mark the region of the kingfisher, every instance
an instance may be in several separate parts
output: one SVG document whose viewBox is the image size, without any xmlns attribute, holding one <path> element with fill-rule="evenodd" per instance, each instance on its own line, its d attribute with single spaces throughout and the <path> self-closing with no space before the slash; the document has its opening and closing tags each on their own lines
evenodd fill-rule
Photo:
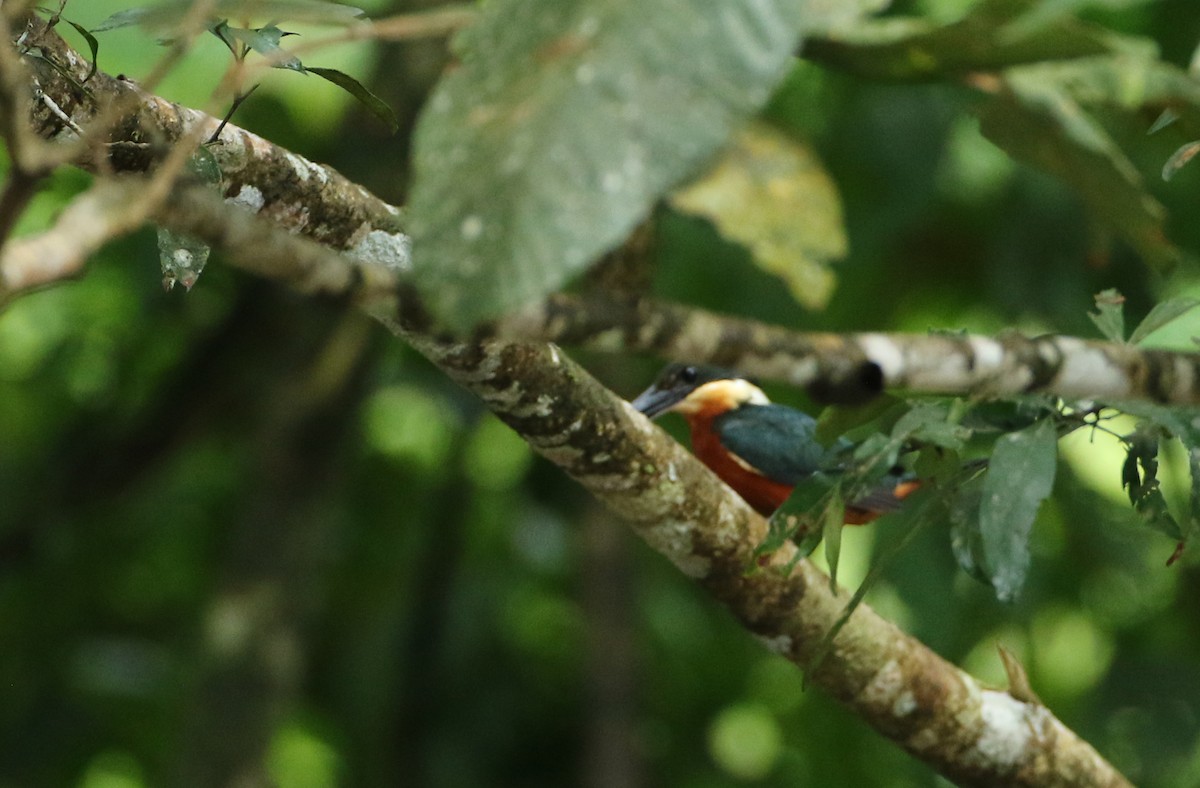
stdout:
<svg viewBox="0 0 1200 788">
<path fill-rule="evenodd" d="M 693 453 L 758 512 L 768 517 L 785 502 L 798 483 L 816 472 L 836 469 L 839 458 L 854 447 L 843 439 L 827 449 L 816 438 L 816 420 L 804 412 L 771 402 L 759 386 L 727 369 L 702 365 L 668 364 L 652 385 L 631 402 L 633 407 L 652 419 L 669 412 L 680 413 L 689 423 Z M 900 507 L 904 498 L 920 487 L 920 480 L 897 473 L 885 477 L 878 489 L 848 504 L 845 515 L 847 524 L 864 524 Z"/>
</svg>

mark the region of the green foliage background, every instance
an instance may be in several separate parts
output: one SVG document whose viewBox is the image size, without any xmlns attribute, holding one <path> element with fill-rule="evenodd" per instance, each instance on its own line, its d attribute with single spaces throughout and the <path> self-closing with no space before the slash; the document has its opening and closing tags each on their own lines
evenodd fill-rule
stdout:
<svg viewBox="0 0 1200 788">
<path fill-rule="evenodd" d="M 937 785 L 938 779 L 817 692 L 803 690 L 800 672 L 766 652 L 699 591 L 435 371 L 370 323 L 211 264 L 193 292 L 162 294 L 150 231 L 108 247 L 81 279 L 21 299 L 0 316 L 0 786 L 216 784 L 257 767 L 247 756 L 265 742 L 269 775 L 280 785 L 562 785 L 628 778 L 645 785 Z M 801 62 L 765 113 L 778 126 L 809 140 L 842 194 L 850 248 L 827 309 L 809 313 L 702 218 L 661 211 L 655 293 L 798 328 L 1060 332 L 1091 336 L 1092 293 L 1117 286 L 1136 321 L 1161 297 L 1197 292 L 1199 166 L 1185 167 L 1165 185 L 1156 175 L 1175 148 L 1200 134 L 1183 124 L 1146 137 L 1155 113 L 1114 113 L 1103 120 L 1169 211 L 1168 234 L 1187 259 L 1173 274 L 1156 273 L 1089 219 L 1083 199 L 1059 180 L 1013 162 L 980 134 L 969 90 L 934 83 L 883 84 Z M 1195 549 L 1165 569 L 1173 544 L 1138 523 L 1120 493 L 1120 452 L 1102 436 L 1074 435 L 1032 537 L 1034 564 L 1021 598 L 1005 605 L 955 567 L 946 532 L 930 529 L 896 561 L 867 600 L 947 658 L 1000 685 L 999 642 L 1019 655 L 1045 703 L 1141 786 L 1200 785 L 1200 574 Z M 390 202 L 403 203 L 409 184 L 407 134 L 441 62 L 441 44 L 321 52 L 311 62 L 351 72 L 396 107 L 404 129 L 394 138 L 330 84 L 293 73 L 272 73 L 236 121 L 308 157 L 328 162 Z M 1200 13 L 1189 0 L 1135 3 L 1045 3 L 1159 42 L 1165 60 L 1185 67 L 1200 36 Z M 203 107 L 227 54 L 213 38 L 176 70 L 161 93 Z M 103 33 L 99 66 L 111 73 L 143 74 L 157 52 L 142 32 Z M 840 578 L 851 587 L 897 535 L 883 526 L 845 532 Z M 633 395 L 654 374 L 654 360 L 585 356 L 590 368 L 622 394 Z M 21 230 L 42 227 L 87 177 L 63 172 L 39 198 Z M 126 4 L 116 0 L 72 4 L 67 15 L 88 27 Z M 894 9 L 950 20 L 966 2 L 927 0 Z M 1193 319 L 1157 339 L 1185 348 L 1200 328 Z M 1167 465 L 1179 496 L 1187 486 L 1179 461 Z M 380 0 L 367 9 L 375 16 L 409 6 Z"/>
</svg>

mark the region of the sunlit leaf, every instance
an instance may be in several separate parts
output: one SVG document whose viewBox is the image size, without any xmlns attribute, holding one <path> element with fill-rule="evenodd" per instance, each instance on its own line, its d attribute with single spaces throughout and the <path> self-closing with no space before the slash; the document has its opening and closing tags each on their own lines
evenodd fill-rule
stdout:
<svg viewBox="0 0 1200 788">
<path fill-rule="evenodd" d="M 1180 297 L 1167 300 L 1156 305 L 1131 334 L 1128 341 L 1132 344 L 1140 343 L 1152 333 L 1178 319 L 1200 305 L 1200 299 L 1185 297 Z"/>
<path fill-rule="evenodd" d="M 788 70 L 804 19 L 801 0 L 771 0 L 715 6 L 702 0 L 656 3 L 604 0 L 587 3 L 531 3 L 520 0 L 494 0 L 483 6 L 478 20 L 454 41 L 463 62 L 444 76 L 419 119 L 414 142 L 415 180 L 409 204 L 417 281 L 439 318 L 460 329 L 539 297 L 556 288 L 623 239 L 664 192 L 706 161 L 750 113 L 763 105 Z"/>
<path fill-rule="evenodd" d="M 1094 296 L 1097 311 L 1088 313 L 1089 317 L 1107 340 L 1117 343 L 1125 343 L 1125 330 L 1123 309 L 1125 298 L 1116 289 L 1108 289 Z"/>
<path fill-rule="evenodd" d="M 1043 500 L 1050 494 L 1055 476 L 1058 438 L 1054 422 L 1046 419 L 1023 430 L 1003 436 L 996 443 L 988 472 L 984 478 L 979 518 L 980 539 L 988 576 L 998 598 L 1003 601 L 1013 601 L 1023 585 L 1030 561 L 1029 537 L 1036 514 Z"/>
<path fill-rule="evenodd" d="M 333 69 L 308 66 L 307 71 L 331 82 L 352 95 L 372 113 L 388 127 L 390 133 L 396 133 L 399 129 L 399 122 L 392 108 L 385 102 L 352 77 L 340 71 Z"/>
<path fill-rule="evenodd" d="M 672 195 L 671 204 L 679 210 L 708 218 L 726 238 L 748 247 L 757 265 L 783 280 L 794 298 L 806 308 L 819 309 L 827 304 L 836 280 L 828 265 L 848 252 L 841 203 L 834 183 L 809 147 L 765 122 L 753 122 L 736 134 L 724 153 L 704 176 Z"/>
</svg>

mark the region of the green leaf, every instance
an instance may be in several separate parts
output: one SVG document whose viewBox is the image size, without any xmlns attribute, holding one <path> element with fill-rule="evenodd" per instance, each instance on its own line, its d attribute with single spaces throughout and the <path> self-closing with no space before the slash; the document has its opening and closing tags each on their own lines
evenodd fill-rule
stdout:
<svg viewBox="0 0 1200 788">
<path fill-rule="evenodd" d="M 920 402 L 898 420 L 893 428 L 893 436 L 902 441 L 914 441 L 919 444 L 939 446 L 944 449 L 957 451 L 963 448 L 965 441 L 971 436 L 971 431 L 952 420 L 950 403 Z"/>
<path fill-rule="evenodd" d="M 829 567 L 830 584 L 831 592 L 836 594 L 838 566 L 840 554 L 842 530 L 845 526 L 845 507 L 838 490 L 834 488 L 830 503 L 825 510 L 821 529 L 824 539 L 826 561 Z"/>
<path fill-rule="evenodd" d="M 314 24 L 347 25 L 359 22 L 365 15 L 361 9 L 323 0 L 215 0 L 208 12 L 208 21 L 224 19 L 250 20 L 256 18 Z M 139 25 L 152 31 L 169 33 L 187 17 L 195 3 L 191 0 L 171 0 L 153 5 L 123 10 L 113 14 L 91 29 L 95 33 L 135 25 Z"/>
<path fill-rule="evenodd" d="M 1141 174 L 1099 122 L 1082 107 L 1075 92 L 1056 78 L 1064 71 L 1050 67 L 1035 66 L 1009 70 L 1004 81 L 1005 89 L 980 109 L 981 129 L 985 136 L 1009 154 L 1061 179 L 1072 188 L 1096 220 L 1122 237 L 1151 265 L 1163 269 L 1179 261 L 1180 251 L 1166 239 L 1166 208 L 1148 192 Z M 1107 71 L 1107 66 L 1099 63 L 1096 68 Z M 1065 72 L 1078 77 L 1078 65 L 1076 71 Z"/>
<path fill-rule="evenodd" d="M 1130 437 L 1127 457 L 1122 469 L 1122 480 L 1135 510 L 1147 525 L 1174 540 L 1183 541 L 1184 533 L 1178 522 L 1171 513 L 1159 486 L 1157 475 L 1158 465 L 1157 457 L 1160 444 L 1160 437 L 1154 428 L 1143 425 Z M 1193 492 L 1195 489 L 1195 476 L 1193 476 Z"/>
<path fill-rule="evenodd" d="M 846 434 L 868 429 L 872 432 L 879 431 L 871 423 L 886 417 L 889 411 L 907 409 L 907 404 L 892 395 L 882 394 L 861 405 L 834 405 L 824 408 L 818 417 L 815 437 L 823 446 L 831 446 L 840 436 L 854 437 Z"/>
<path fill-rule="evenodd" d="M 1156 426 L 1169 435 L 1179 438 L 1185 446 L 1200 445 L 1200 409 L 1194 408 L 1171 407 L 1140 401 L 1115 401 L 1108 403 L 1111 407 Z"/>
<path fill-rule="evenodd" d="M 983 71 L 992 71 L 1023 64 L 1121 51 L 1129 47 L 1128 42 L 1097 26 L 1066 17 L 1023 28 L 1014 25 L 1020 12 L 1031 4 L 1022 0 L 986 0 L 975 4 L 965 17 L 941 27 L 924 19 L 893 17 L 836 30 L 836 35 L 809 40 L 803 50 L 806 58 L 875 79 L 923 80 L 937 78 L 946 79 Z"/>
<path fill-rule="evenodd" d="M 1188 518 L 1179 541 L 1185 542 L 1196 536 L 1200 529 L 1200 446 L 1192 445 L 1188 447 L 1188 461 L 1191 480 L 1190 497 L 1188 511 Z"/>
<path fill-rule="evenodd" d="M 707 0 L 648 3 L 633 0 L 533 3 L 522 0 L 494 0 L 483 5 L 478 20 L 454 40 L 462 62 L 437 85 L 419 120 L 414 138 L 414 183 L 410 205 L 416 279 L 439 319 L 461 330 L 551 292 L 625 238 L 661 195 L 708 160 L 743 120 L 763 105 L 788 70 L 804 19 L 801 0 L 768 0 L 720 5 L 719 22 Z"/>
<path fill-rule="evenodd" d="M 214 186 L 219 190 L 223 177 L 220 165 L 209 146 L 200 146 L 187 161 L 188 171 L 206 184 Z"/>
<path fill-rule="evenodd" d="M 105 32 L 111 30 L 139 24 L 150 15 L 151 8 L 142 8 L 124 9 L 109 16 L 91 29 L 91 33 Z M 175 21 L 182 21 L 181 16 Z"/>
<path fill-rule="evenodd" d="M 67 23 L 71 25 L 85 40 L 89 47 L 91 55 L 91 66 L 89 71 L 83 82 L 87 82 L 96 74 L 98 67 L 97 61 L 99 44 L 98 41 L 92 33 L 80 25 L 68 19 Z"/>
<path fill-rule="evenodd" d="M 950 500 L 948 514 L 951 526 L 950 532 L 952 552 L 959 567 L 971 577 L 983 584 L 991 586 L 991 579 L 985 568 L 983 541 L 980 529 L 980 510 L 982 499 L 981 484 L 975 483 L 962 486 Z"/>
<path fill-rule="evenodd" d="M 1122 481 L 1137 512 L 1147 525 L 1180 543 L 1172 562 L 1188 541 L 1200 533 L 1200 410 L 1193 408 L 1172 408 L 1144 403 L 1125 403 L 1120 409 L 1142 420 L 1133 434 L 1126 437 L 1128 452 L 1122 471 Z M 1160 488 L 1158 456 L 1162 440 L 1172 436 L 1178 439 L 1187 451 L 1191 485 L 1186 517 L 1181 522 L 1173 516 Z"/>
<path fill-rule="evenodd" d="M 916 459 L 913 464 L 913 471 L 919 479 L 933 479 L 943 482 L 949 481 L 958 473 L 963 463 L 962 458 L 958 451 L 946 449 L 936 445 L 927 445 L 921 448 Z"/>
<path fill-rule="evenodd" d="M 1033 30 L 1070 17 L 1089 7 L 1102 7 L 1114 10 L 1145 4 L 1152 0 L 1044 0 L 1035 4 L 1008 28 L 1017 33 L 1026 30 Z"/>
<path fill-rule="evenodd" d="M 891 435 L 878 434 L 870 436 L 857 445 L 852 453 L 853 465 L 846 473 L 847 483 L 853 488 L 846 491 L 851 500 L 857 499 L 859 493 L 864 493 L 872 488 L 878 480 L 891 471 L 897 464 L 900 452 L 907 438 L 907 433 L 894 431 Z"/>
<path fill-rule="evenodd" d="M 671 195 L 671 203 L 676 209 L 710 219 L 723 236 L 748 248 L 756 265 L 779 278 L 787 285 L 794 299 L 808 309 L 821 309 L 828 303 L 836 281 L 829 262 L 846 256 L 847 246 L 841 202 L 835 185 L 809 146 L 766 123 L 755 120 L 736 134 L 730 146 L 705 175 Z"/>
<path fill-rule="evenodd" d="M 1200 120 L 1200 82 L 1184 70 L 1158 59 L 1156 49 L 1152 46 L 1145 49 L 1137 48 L 1118 54 L 1036 64 L 1013 70 L 1022 80 L 1045 83 L 1063 91 L 1081 106 L 1091 108 L 1116 108 L 1126 110 L 1158 110 L 1164 105 L 1169 105 L 1173 114 L 1192 127 Z"/>
<path fill-rule="evenodd" d="M 1200 305 L 1200 299 L 1185 297 L 1180 297 L 1167 300 L 1156 305 L 1134 330 L 1128 340 L 1130 344 L 1137 344 L 1141 342 L 1154 332 L 1176 320 Z"/>
<path fill-rule="evenodd" d="M 1003 432 L 1012 432 L 1029 426 L 1046 417 L 1058 413 L 1057 408 L 1053 400 L 1041 395 L 1028 395 L 1022 397 L 1003 400 L 988 400 L 973 404 L 962 418 L 962 424 L 976 433 Z"/>
<path fill-rule="evenodd" d="M 252 29 L 232 27 L 224 21 L 210 27 L 211 32 L 227 44 L 236 55 L 239 51 L 235 44 L 240 44 L 271 60 L 272 67 L 305 73 L 305 69 L 298 57 L 281 48 L 280 43 L 283 37 L 294 34 L 285 32 L 273 25 Z"/>
<path fill-rule="evenodd" d="M 755 552 L 756 556 L 771 553 L 780 548 L 788 540 L 794 541 L 802 558 L 810 555 L 822 539 L 824 523 L 830 515 L 829 508 L 836 508 L 840 517 L 842 509 L 840 495 L 836 495 L 836 482 L 825 473 L 817 472 L 797 484 L 788 498 L 768 519 L 768 536 Z"/>
<path fill-rule="evenodd" d="M 1117 343 L 1125 343 L 1125 332 L 1123 308 L 1125 298 L 1116 289 L 1108 289 L 1094 296 L 1097 311 L 1088 313 L 1089 317 L 1107 340 Z"/>
<path fill-rule="evenodd" d="M 392 108 L 385 102 L 352 77 L 335 69 L 322 68 L 309 66 L 307 71 L 331 82 L 351 94 L 373 114 L 386 125 L 390 133 L 394 134 L 399 130 L 400 124 Z"/>
<path fill-rule="evenodd" d="M 987 573 L 1000 601 L 1013 601 L 1023 585 L 1030 561 L 1029 537 L 1036 514 L 1043 500 L 1050 494 L 1055 476 L 1057 452 L 1057 433 L 1053 420 L 1045 419 L 1021 431 L 1002 436 L 996 443 L 988 471 L 984 478 L 980 514 L 980 536 Z"/>
<path fill-rule="evenodd" d="M 164 289 L 169 291 L 178 283 L 190 291 L 205 267 L 211 251 L 209 246 L 203 242 L 190 236 L 179 234 L 160 226 L 157 230 L 157 238 Z"/>
<path fill-rule="evenodd" d="M 1170 108 L 1167 108 L 1161 112 L 1159 116 L 1147 131 L 1147 135 L 1152 135 L 1176 122 L 1179 118 L 1179 114 Z"/>
</svg>

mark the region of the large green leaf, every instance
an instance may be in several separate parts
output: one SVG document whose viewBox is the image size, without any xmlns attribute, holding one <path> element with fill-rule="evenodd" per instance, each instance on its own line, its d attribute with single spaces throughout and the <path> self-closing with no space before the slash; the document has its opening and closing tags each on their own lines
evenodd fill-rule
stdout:
<svg viewBox="0 0 1200 788">
<path fill-rule="evenodd" d="M 1025 429 L 1003 436 L 997 441 L 984 482 L 980 507 L 979 535 L 986 571 L 998 598 L 1005 602 L 1013 600 L 1022 587 L 1030 563 L 1029 536 L 1040 504 L 1050 494 L 1055 476 L 1057 453 L 1057 431 L 1052 419 L 1044 419 Z"/>
<path fill-rule="evenodd" d="M 673 207 L 710 219 L 724 237 L 747 246 L 758 266 L 782 279 L 798 302 L 812 310 L 825 307 L 836 283 L 829 261 L 845 256 L 847 249 L 841 202 L 835 185 L 810 147 L 764 122 L 753 122 L 739 132 L 709 172 L 672 196 Z"/>
<path fill-rule="evenodd" d="M 484 5 L 478 20 L 454 41 L 463 62 L 448 72 L 434 92 L 418 124 L 414 141 L 415 180 L 409 206 L 417 282 L 439 317 L 460 329 L 546 294 L 624 238 L 660 196 L 709 158 L 744 118 L 763 105 L 788 68 L 805 18 L 803 0 L 760 0 L 744 3 L 713 3 L 706 0 L 648 3 L 637 0 L 563 0 L 553 3 L 495 0 Z"/>
</svg>

